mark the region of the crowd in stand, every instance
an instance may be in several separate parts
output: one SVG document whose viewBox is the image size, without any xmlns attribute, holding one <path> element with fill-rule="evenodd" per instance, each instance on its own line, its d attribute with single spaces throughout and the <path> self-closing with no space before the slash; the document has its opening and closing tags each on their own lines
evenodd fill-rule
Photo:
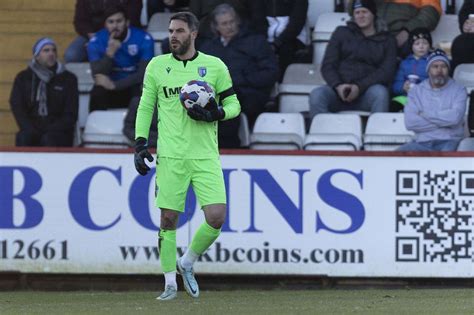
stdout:
<svg viewBox="0 0 474 315">
<path fill-rule="evenodd" d="M 308 0 L 246 0 L 147 0 L 145 8 L 140 0 L 77 0 L 73 25 L 78 35 L 64 52 L 64 62 L 90 62 L 95 85 L 91 92 L 89 111 L 116 108 L 129 108 L 124 124 L 124 133 L 130 140 L 134 140 L 134 124 L 146 65 L 155 55 L 153 38 L 144 29 L 148 20 L 155 12 L 174 12 L 189 10 L 201 20 L 196 48 L 201 52 L 219 57 L 228 66 L 242 110 L 252 127 L 260 113 L 273 109 L 270 100 L 271 91 L 277 83 L 281 82 L 286 69 L 290 63 L 310 62 L 309 36 L 305 27 L 308 8 Z M 474 62 L 474 0 L 465 0 L 459 14 L 459 26 L 461 34 L 452 41 L 452 62 L 443 51 L 434 49 L 430 32 L 435 29 L 442 13 L 440 0 L 350 0 L 346 8 L 351 17 L 347 24 L 336 28 L 329 42 L 320 69 L 326 85 L 313 89 L 309 98 L 310 118 L 321 113 L 354 110 L 372 112 L 404 111 L 406 128 L 415 132 L 415 142 L 401 147 L 400 150 L 428 151 L 454 151 L 464 135 L 464 115 L 467 97 L 466 90 L 450 78 L 459 64 Z M 16 138 L 16 146 L 71 146 L 78 113 L 78 94 L 77 79 L 59 62 L 55 41 L 50 38 L 41 38 L 34 44 L 32 59 L 27 68 L 16 76 L 10 99 L 11 107 L 20 129 Z M 219 144 L 221 148 L 240 148 L 239 130 L 240 118 L 219 123 Z M 156 120 L 152 125 L 150 144 L 156 143 Z M 163 51 L 167 52 L 169 45 L 164 40 Z"/>
</svg>

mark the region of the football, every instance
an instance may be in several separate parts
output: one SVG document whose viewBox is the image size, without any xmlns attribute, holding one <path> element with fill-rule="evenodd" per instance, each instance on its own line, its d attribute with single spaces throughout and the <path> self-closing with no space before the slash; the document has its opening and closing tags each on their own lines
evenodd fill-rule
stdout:
<svg viewBox="0 0 474 315">
<path fill-rule="evenodd" d="M 196 80 L 192 80 L 187 83 L 181 88 L 179 96 L 181 104 L 187 109 L 191 108 L 194 104 L 198 104 L 200 106 L 205 108 L 208 103 L 210 98 L 215 96 L 214 92 L 211 86 L 207 82 L 203 81 Z"/>
</svg>

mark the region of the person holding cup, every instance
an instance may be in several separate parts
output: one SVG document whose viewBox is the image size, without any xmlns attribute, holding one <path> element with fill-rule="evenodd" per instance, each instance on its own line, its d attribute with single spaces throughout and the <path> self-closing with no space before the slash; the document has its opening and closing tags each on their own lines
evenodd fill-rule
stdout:
<svg viewBox="0 0 474 315">
<path fill-rule="evenodd" d="M 402 110 L 407 101 L 407 95 L 410 89 L 415 85 L 428 78 L 426 67 L 428 55 L 432 47 L 432 39 L 429 30 L 425 28 L 418 28 L 410 32 L 409 39 L 412 53 L 401 62 L 394 81 L 392 85 L 392 91 L 395 96 L 392 100 L 390 111 L 398 111 Z"/>
</svg>

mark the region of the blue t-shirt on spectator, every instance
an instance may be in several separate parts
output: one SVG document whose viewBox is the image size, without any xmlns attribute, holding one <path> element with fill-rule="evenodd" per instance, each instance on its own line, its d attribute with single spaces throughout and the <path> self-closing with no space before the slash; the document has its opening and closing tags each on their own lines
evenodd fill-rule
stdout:
<svg viewBox="0 0 474 315">
<path fill-rule="evenodd" d="M 117 51 L 114 56 L 114 66 L 110 76 L 113 81 L 116 81 L 122 79 L 135 72 L 140 61 L 150 61 L 154 56 L 154 43 L 152 37 L 147 33 L 135 27 L 129 27 L 126 37 L 122 43 L 121 47 Z M 94 37 L 91 38 L 87 48 L 89 60 L 91 62 L 97 61 L 103 58 L 106 52 L 110 34 L 105 28 L 96 33 Z"/>
</svg>

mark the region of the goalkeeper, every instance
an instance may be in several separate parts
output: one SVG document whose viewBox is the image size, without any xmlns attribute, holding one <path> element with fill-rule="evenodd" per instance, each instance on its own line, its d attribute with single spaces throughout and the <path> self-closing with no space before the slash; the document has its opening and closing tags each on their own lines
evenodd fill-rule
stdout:
<svg viewBox="0 0 474 315">
<path fill-rule="evenodd" d="M 226 66 L 220 59 L 196 51 L 195 44 L 199 22 L 193 14 L 188 12 L 180 12 L 171 16 L 169 26 L 169 42 L 172 53 L 159 56 L 152 59 L 146 69 L 142 94 L 136 117 L 135 152 L 135 166 L 140 175 L 146 175 L 150 169 L 146 164 L 145 159 L 152 163 L 153 159 L 147 149 L 147 140 L 155 104 L 158 109 L 158 150 L 156 168 L 156 176 L 157 194 L 155 203 L 161 210 L 161 216 L 159 236 L 160 263 L 165 277 L 165 290 L 157 299 L 162 300 L 170 300 L 177 297 L 176 271 L 180 272 L 187 293 L 194 298 L 199 297 L 199 288 L 194 276 L 193 264 L 213 243 L 218 237 L 226 216 L 226 195 L 217 142 L 217 121 L 237 117 L 240 112 L 240 104 L 233 90 L 230 75 Z M 179 214 L 184 211 L 187 190 L 191 183 L 204 212 L 205 222 L 198 228 L 185 254 L 176 261 L 176 231 Z M 190 80 L 205 80 L 215 91 L 217 99 L 211 99 L 209 111 L 197 105 L 187 110 L 179 102 L 179 89 Z"/>
</svg>

